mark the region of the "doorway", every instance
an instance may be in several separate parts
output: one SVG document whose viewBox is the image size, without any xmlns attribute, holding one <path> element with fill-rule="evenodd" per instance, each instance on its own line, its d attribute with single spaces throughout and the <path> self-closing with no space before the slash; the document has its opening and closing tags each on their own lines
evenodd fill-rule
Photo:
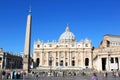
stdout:
<svg viewBox="0 0 120 80">
<path fill-rule="evenodd" d="M 85 58 L 85 66 L 89 66 L 89 59 L 87 58 Z"/>
<path fill-rule="evenodd" d="M 36 67 L 38 67 L 40 62 L 40 59 L 38 57 L 36 60 Z"/>
<path fill-rule="evenodd" d="M 102 70 L 105 71 L 106 69 L 106 58 L 102 58 Z"/>
</svg>

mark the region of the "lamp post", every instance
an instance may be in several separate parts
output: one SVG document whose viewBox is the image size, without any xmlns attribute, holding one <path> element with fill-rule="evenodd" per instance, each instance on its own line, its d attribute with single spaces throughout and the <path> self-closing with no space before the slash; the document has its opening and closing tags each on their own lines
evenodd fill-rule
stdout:
<svg viewBox="0 0 120 80">
<path fill-rule="evenodd" d="M 53 57 L 51 56 L 50 55 L 49 60 L 50 72 L 50 77 L 51 75 L 52 69 L 52 65 Z"/>
</svg>

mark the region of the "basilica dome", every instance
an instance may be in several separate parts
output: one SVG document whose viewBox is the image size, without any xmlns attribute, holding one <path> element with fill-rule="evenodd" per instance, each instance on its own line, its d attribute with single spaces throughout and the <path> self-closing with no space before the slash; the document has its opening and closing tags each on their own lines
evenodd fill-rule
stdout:
<svg viewBox="0 0 120 80">
<path fill-rule="evenodd" d="M 68 24 L 65 31 L 65 32 L 61 34 L 60 38 L 59 39 L 60 42 L 66 42 L 64 43 L 71 42 L 72 40 L 72 42 L 76 40 L 75 35 L 71 32 L 70 31 L 69 26 L 68 28 Z"/>
</svg>

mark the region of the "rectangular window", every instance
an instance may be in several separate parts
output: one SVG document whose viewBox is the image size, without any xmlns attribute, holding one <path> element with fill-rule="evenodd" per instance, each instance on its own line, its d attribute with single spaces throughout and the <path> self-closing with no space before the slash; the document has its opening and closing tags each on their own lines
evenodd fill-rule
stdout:
<svg viewBox="0 0 120 80">
<path fill-rule="evenodd" d="M 58 62 L 56 62 L 56 66 L 58 66 Z"/>
<path fill-rule="evenodd" d="M 49 66 L 52 66 L 52 60 L 49 60 Z"/>
<path fill-rule="evenodd" d="M 88 47 L 88 44 L 85 44 L 85 47 Z"/>
<path fill-rule="evenodd" d="M 111 58 L 111 63 L 114 63 L 114 58 Z"/>
<path fill-rule="evenodd" d="M 75 61 L 73 59 L 72 64 L 72 66 L 75 66 Z"/>
<path fill-rule="evenodd" d="M 0 60 L 2 60 L 2 57 L 0 57 Z"/>
<path fill-rule="evenodd" d="M 115 63 L 118 63 L 118 58 L 116 56 L 115 61 Z"/>
<path fill-rule="evenodd" d="M 68 63 L 66 61 L 65 66 L 68 66 Z"/>
<path fill-rule="evenodd" d="M 71 46 L 74 47 L 74 45 Z"/>
<path fill-rule="evenodd" d="M 63 60 L 60 61 L 60 66 L 63 66 Z"/>
<path fill-rule="evenodd" d="M 52 47 L 52 44 L 50 44 L 49 47 Z"/>
</svg>

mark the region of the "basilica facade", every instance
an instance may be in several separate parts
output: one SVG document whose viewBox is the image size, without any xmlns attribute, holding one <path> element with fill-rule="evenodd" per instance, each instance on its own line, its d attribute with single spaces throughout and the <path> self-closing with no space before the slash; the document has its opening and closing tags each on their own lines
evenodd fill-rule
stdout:
<svg viewBox="0 0 120 80">
<path fill-rule="evenodd" d="M 92 43 L 91 41 L 87 39 L 77 42 L 76 43 L 76 38 L 74 34 L 70 31 L 68 24 L 65 30 L 61 35 L 58 42 L 54 41 L 45 43 L 44 42 L 39 40 L 34 42 L 34 51 L 33 58 L 35 63 L 36 69 L 41 70 L 49 70 L 51 67 L 53 71 L 54 70 L 81 70 L 85 68 L 92 68 Z"/>
</svg>

